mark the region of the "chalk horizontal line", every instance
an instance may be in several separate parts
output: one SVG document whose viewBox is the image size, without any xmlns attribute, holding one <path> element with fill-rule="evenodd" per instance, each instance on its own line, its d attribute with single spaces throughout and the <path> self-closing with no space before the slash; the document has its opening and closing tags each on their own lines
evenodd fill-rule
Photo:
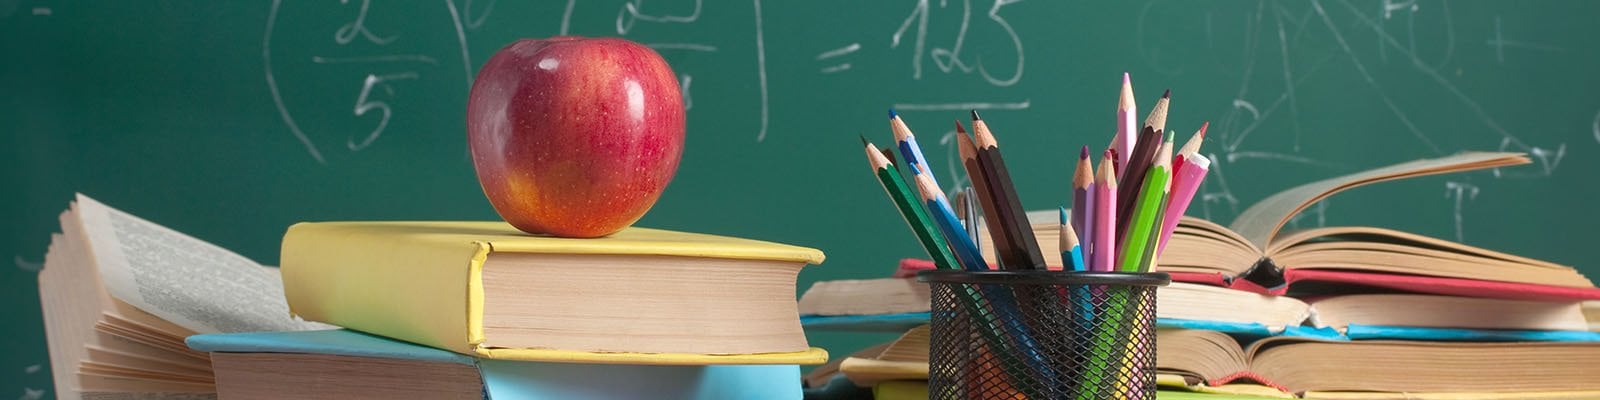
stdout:
<svg viewBox="0 0 1600 400">
<path fill-rule="evenodd" d="M 645 45 L 654 49 L 663 50 L 683 50 L 707 52 L 715 52 L 718 50 L 716 47 L 708 45 L 691 43 L 653 43 Z"/>
<path fill-rule="evenodd" d="M 438 64 L 437 60 L 431 57 L 424 55 L 409 55 L 403 54 L 401 55 L 363 56 L 345 57 L 333 57 L 311 56 L 312 62 L 322 64 L 364 63 L 369 62 L 420 62 L 434 65 Z"/>
<path fill-rule="evenodd" d="M 896 103 L 892 106 L 897 110 L 914 111 L 970 110 L 1015 110 L 1028 109 L 1031 105 L 1031 99 L 1027 99 L 1019 102 L 971 102 L 949 103 Z"/>
<path fill-rule="evenodd" d="M 820 71 L 823 73 L 833 73 L 848 70 L 852 67 L 850 63 L 846 63 L 838 65 L 822 68 Z"/>
<path fill-rule="evenodd" d="M 835 57 L 846 54 L 851 53 L 860 49 L 859 43 L 852 43 L 850 45 L 836 49 L 830 50 L 820 54 L 815 58 L 818 60 L 822 60 Z"/>
</svg>

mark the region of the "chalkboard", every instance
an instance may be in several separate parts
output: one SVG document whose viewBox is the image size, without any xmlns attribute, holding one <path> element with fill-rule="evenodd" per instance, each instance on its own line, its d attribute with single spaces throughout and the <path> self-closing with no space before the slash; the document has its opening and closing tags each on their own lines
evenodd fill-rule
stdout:
<svg viewBox="0 0 1600 400">
<path fill-rule="evenodd" d="M 79 2 L 0 0 L 0 129 L 6 135 L 1 256 L 12 263 L 0 273 L 6 343 L 0 360 L 0 396 L 52 395 L 35 279 L 58 214 L 76 192 L 239 252 L 264 264 L 276 264 L 280 235 L 292 222 L 309 220 L 496 219 L 475 181 L 464 138 L 463 113 L 471 78 L 493 52 L 514 39 L 568 34 L 624 37 L 656 47 L 679 74 L 688 109 L 688 146 L 676 180 L 641 225 L 757 238 L 822 248 L 829 261 L 802 273 L 801 289 L 820 279 L 885 277 L 902 257 L 924 257 L 867 169 L 856 136 L 890 142 L 884 110 L 896 107 L 918 133 L 935 167 L 952 169 L 951 122 L 978 108 L 998 136 L 1026 207 L 1046 210 L 1068 198 L 1070 157 L 1082 143 L 1099 148 L 1109 142 L 1121 72 L 1131 71 L 1143 111 L 1166 89 L 1174 91 L 1169 127 L 1185 137 L 1204 121 L 1212 122 L 1206 153 L 1218 161 L 1191 214 L 1224 221 L 1267 194 L 1305 181 L 1416 158 L 1470 150 L 1527 151 L 1531 166 L 1391 183 L 1340 195 L 1309 210 L 1296 225 L 1369 224 L 1402 229 L 1564 263 L 1599 273 L 1585 249 L 1600 218 L 1583 210 L 1594 198 L 1600 136 L 1600 53 L 1600 4 L 1585 1 L 1485 2 L 1326 0 L 1308 2 L 920 0 L 874 1 L 471 1 L 381 3 L 358 0 L 303 2 Z M 888 337 L 817 333 L 811 339 L 840 356 Z"/>
</svg>

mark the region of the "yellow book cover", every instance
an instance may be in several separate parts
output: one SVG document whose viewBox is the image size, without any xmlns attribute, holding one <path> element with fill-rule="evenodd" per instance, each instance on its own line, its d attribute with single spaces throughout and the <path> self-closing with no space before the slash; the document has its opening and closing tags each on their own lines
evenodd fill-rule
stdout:
<svg viewBox="0 0 1600 400">
<path fill-rule="evenodd" d="M 300 317 L 479 357 L 535 361 L 658 364 L 818 364 L 826 361 L 826 351 L 808 346 L 799 325 L 794 289 L 799 268 L 825 259 L 820 250 L 745 239 L 632 227 L 602 239 L 568 239 L 525 234 L 502 222 L 316 222 L 291 225 L 282 243 L 281 270 L 290 311 Z"/>
</svg>

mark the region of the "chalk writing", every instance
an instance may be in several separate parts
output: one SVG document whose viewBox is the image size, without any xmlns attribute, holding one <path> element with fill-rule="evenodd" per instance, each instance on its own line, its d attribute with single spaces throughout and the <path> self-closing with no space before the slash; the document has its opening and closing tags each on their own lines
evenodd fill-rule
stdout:
<svg viewBox="0 0 1600 400">
<path fill-rule="evenodd" d="M 662 23 L 693 23 L 699 18 L 702 8 L 702 0 L 695 0 L 692 11 L 686 15 L 654 15 L 646 14 L 640 11 L 643 0 L 634 0 L 625 3 L 619 11 L 616 21 L 616 32 L 620 35 L 627 35 L 637 21 L 642 21 Z"/>
<path fill-rule="evenodd" d="M 1597 111 L 1591 125 L 1592 132 L 1597 143 L 1600 143 L 1600 111 Z"/>
<path fill-rule="evenodd" d="M 334 40 L 341 45 L 350 43 L 359 35 L 365 38 L 372 43 L 378 45 L 385 45 L 397 39 L 397 35 L 385 37 L 381 37 L 371 32 L 365 25 L 365 21 L 370 5 L 370 0 L 361 0 L 360 6 L 355 19 L 341 26 L 335 31 Z M 348 4 L 348 0 L 340 0 L 341 4 Z"/>
<path fill-rule="evenodd" d="M 821 61 L 843 56 L 858 51 L 861 47 L 859 43 L 853 43 L 843 47 L 826 51 L 817 56 L 816 60 Z M 819 70 L 823 73 L 832 73 L 844 71 L 851 68 L 851 64 L 847 62 L 824 67 Z"/>
<path fill-rule="evenodd" d="M 1492 37 L 1486 41 L 1487 45 L 1495 48 L 1496 58 L 1499 64 L 1504 64 L 1505 60 L 1504 55 L 1504 49 L 1509 46 L 1511 47 L 1547 51 L 1563 51 L 1564 49 L 1559 47 L 1529 42 L 1505 39 L 1503 33 L 1501 16 L 1497 15 L 1494 20 L 1494 33 Z"/>
<path fill-rule="evenodd" d="M 1480 187 L 1465 182 L 1451 181 L 1447 181 L 1445 199 L 1453 199 L 1453 220 L 1454 224 L 1455 240 L 1459 242 L 1464 241 L 1464 228 L 1463 205 L 1465 201 L 1475 199 L 1480 192 Z"/>
<path fill-rule="evenodd" d="M 23 259 L 21 255 L 15 255 L 13 260 L 15 267 L 22 271 L 35 272 L 42 270 L 43 266 L 42 262 L 34 262 Z"/>
<path fill-rule="evenodd" d="M 387 126 L 392 115 L 392 110 L 387 103 L 380 101 L 368 101 L 369 96 L 373 87 L 382 84 L 385 91 L 390 95 L 394 94 L 392 87 L 383 83 L 389 81 L 419 78 L 415 72 L 404 72 L 406 73 L 390 74 L 380 76 L 367 74 L 353 110 L 354 116 L 362 116 L 374 109 L 381 111 L 381 118 L 377 126 L 359 144 L 352 138 L 347 141 L 347 147 L 353 151 L 358 151 L 367 147 L 382 134 L 383 129 Z"/>
<path fill-rule="evenodd" d="M 977 58 L 975 68 L 959 58 L 967 34 L 971 16 L 971 0 L 963 0 L 963 17 L 956 37 L 949 48 L 936 47 L 926 52 L 927 43 L 928 19 L 931 12 L 928 0 L 918 0 L 911 13 L 891 36 L 891 48 L 898 48 L 907 30 L 916 24 L 916 35 L 912 53 L 912 78 L 919 80 L 923 77 L 922 61 L 925 56 L 934 59 L 936 65 L 942 72 L 949 73 L 955 72 L 970 73 L 975 70 L 987 82 L 994 86 L 1005 87 L 1015 85 L 1023 76 L 1025 65 L 1025 51 L 1020 37 L 1007 20 L 1000 15 L 1001 8 L 1007 5 L 1016 3 L 1022 0 L 995 0 L 986 16 L 1010 38 L 1015 51 L 1015 68 L 1009 76 L 997 77 L 988 71 L 981 57 Z"/>
<path fill-rule="evenodd" d="M 753 0 L 756 39 L 761 107 L 759 131 L 757 137 L 757 143 L 765 140 L 769 119 L 769 109 L 766 62 L 766 57 L 762 24 L 761 0 Z"/>
</svg>

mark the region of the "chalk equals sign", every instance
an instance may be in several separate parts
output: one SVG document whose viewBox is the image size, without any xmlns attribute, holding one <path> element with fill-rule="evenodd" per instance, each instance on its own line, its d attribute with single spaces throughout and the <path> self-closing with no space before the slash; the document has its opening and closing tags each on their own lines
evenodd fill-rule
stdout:
<svg viewBox="0 0 1600 400">
<path fill-rule="evenodd" d="M 860 49 L 859 43 L 852 43 L 852 44 L 839 48 L 826 51 L 817 55 L 816 60 L 821 61 L 835 58 L 850 54 Z M 827 74 L 830 73 L 835 73 L 851 69 L 851 64 L 847 62 L 821 68 L 820 72 Z"/>
</svg>

